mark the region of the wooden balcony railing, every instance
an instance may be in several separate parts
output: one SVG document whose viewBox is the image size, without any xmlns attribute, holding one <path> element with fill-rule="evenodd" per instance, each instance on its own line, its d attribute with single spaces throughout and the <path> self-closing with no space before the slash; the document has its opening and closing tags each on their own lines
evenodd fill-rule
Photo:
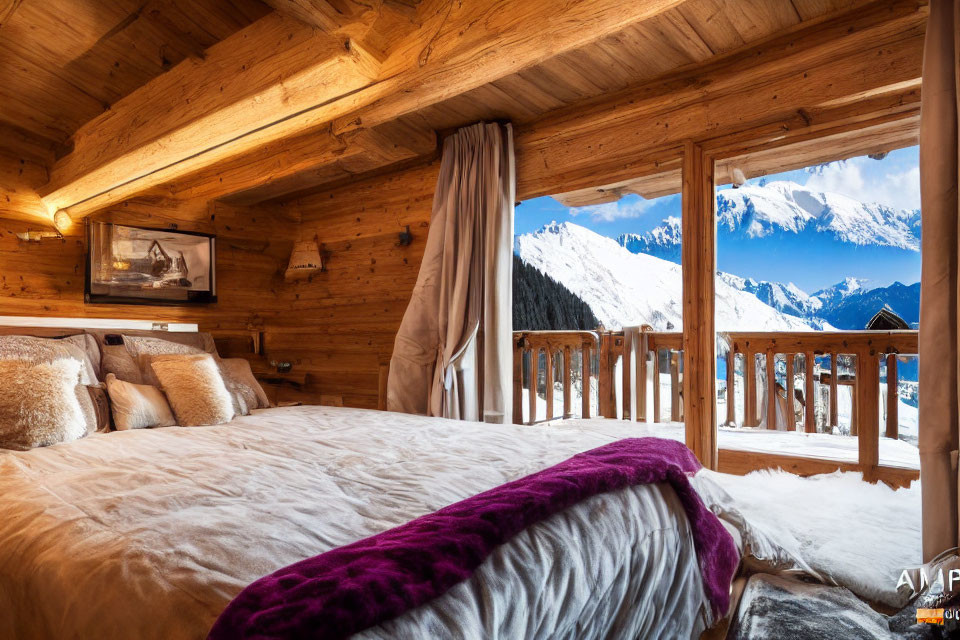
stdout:
<svg viewBox="0 0 960 640">
<path fill-rule="evenodd" d="M 573 417 L 572 392 L 572 364 L 574 355 L 579 352 L 581 363 L 580 378 L 582 382 L 581 401 L 581 416 L 591 418 L 591 364 L 598 351 L 598 334 L 590 331 L 522 331 L 514 333 L 514 383 L 513 404 L 514 424 L 524 423 L 522 407 L 523 398 L 524 362 L 528 357 L 527 370 L 529 409 L 528 425 L 538 421 L 537 402 L 537 392 L 539 377 L 539 355 L 541 351 L 545 354 L 544 380 L 546 412 L 542 419 L 547 420 L 554 418 L 554 385 L 555 363 L 560 361 L 563 393 L 563 418 Z"/>
<path fill-rule="evenodd" d="M 815 383 L 830 386 L 828 405 L 819 407 L 823 428 L 838 427 L 838 394 L 840 386 L 852 387 L 850 435 L 858 437 L 859 466 L 866 468 L 877 466 L 879 456 L 881 363 L 886 363 L 887 393 L 884 435 L 893 439 L 899 436 L 898 358 L 918 353 L 918 332 L 909 331 L 781 332 L 718 332 L 718 356 L 726 359 L 726 411 L 719 419 L 726 425 L 738 425 L 735 387 L 739 375 L 744 391 L 741 426 L 777 428 L 777 405 L 785 406 L 786 429 L 816 432 L 818 410 Z M 678 332 L 657 332 L 646 326 L 625 331 L 515 332 L 514 422 L 523 423 L 522 398 L 524 358 L 530 357 L 527 369 L 529 408 L 528 424 L 554 417 L 553 405 L 554 378 L 558 371 L 563 383 L 563 417 L 571 417 L 571 365 L 573 353 L 581 352 L 581 416 L 591 417 L 591 361 L 596 363 L 597 414 L 604 417 L 657 422 L 663 420 L 660 374 L 665 367 L 670 373 L 670 421 L 682 421 L 682 334 Z M 544 386 L 546 393 L 546 416 L 537 413 L 537 390 L 540 373 L 539 352 L 545 352 Z M 617 362 L 621 363 L 622 384 L 618 393 L 615 377 Z M 766 416 L 759 416 L 760 396 L 766 394 Z M 777 383 L 777 363 L 783 360 L 783 385 Z M 795 419 L 795 404 L 802 406 L 802 420 Z M 794 388 L 802 367 L 802 389 Z M 840 367 L 840 358 L 853 363 L 851 367 Z M 652 393 L 648 391 L 648 379 L 653 378 Z M 822 367 L 817 367 L 816 358 L 821 358 Z"/>
</svg>

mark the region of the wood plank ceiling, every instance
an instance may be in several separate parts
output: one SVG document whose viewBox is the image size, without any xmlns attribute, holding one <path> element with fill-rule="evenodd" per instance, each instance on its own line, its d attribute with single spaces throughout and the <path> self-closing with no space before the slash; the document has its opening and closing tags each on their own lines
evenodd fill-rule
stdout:
<svg viewBox="0 0 960 640">
<path fill-rule="evenodd" d="M 207 48 L 266 15 L 271 9 L 258 0 L 113 0 L 98 2 L 71 0 L 1 0 L 0 9 L 0 150 L 49 163 L 54 155 L 61 155 L 69 150 L 68 141 L 81 125 L 108 110 L 110 106 L 142 85 L 189 58 L 202 59 Z"/>
<path fill-rule="evenodd" d="M 294 197 L 436 152 L 434 134 L 480 120 L 505 119 L 521 125 L 533 122 L 552 112 L 688 69 L 764 39 L 867 3 L 863 0 L 688 0 L 662 4 L 664 10 L 552 57 L 540 57 L 534 63 L 452 97 L 431 100 L 377 126 L 355 126 L 363 117 L 341 117 L 244 150 L 218 163 L 181 172 L 160 187 L 174 197 L 205 197 L 245 205 Z M 342 29 L 356 43 L 348 9 L 354 0 L 270 1 L 270 6 L 257 0 L 113 0 L 93 3 L 74 0 L 0 0 L 0 164 L 5 156 L 35 163 L 48 171 L 69 161 L 76 132 L 93 119 L 109 127 L 110 107 L 169 70 L 189 76 L 183 64 L 202 64 L 209 48 L 257 22 L 271 19 L 272 6 L 284 17 L 272 29 L 310 22 L 309 30 Z M 383 0 L 379 12 L 390 12 L 417 28 L 437 16 L 442 0 Z M 391 42 L 367 21 L 364 25 L 364 50 L 347 51 L 354 58 L 368 58 L 376 73 L 390 76 L 394 59 L 377 52 L 377 45 Z M 329 15 L 303 8 L 312 5 L 336 9 Z M 440 30 L 419 55 L 439 45 Z M 43 195 L 43 184 L 31 184 Z"/>
</svg>

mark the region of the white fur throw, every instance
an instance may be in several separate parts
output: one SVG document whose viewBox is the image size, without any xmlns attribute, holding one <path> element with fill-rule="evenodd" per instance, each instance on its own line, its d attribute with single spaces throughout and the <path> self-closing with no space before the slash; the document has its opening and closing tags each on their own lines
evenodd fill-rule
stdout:
<svg viewBox="0 0 960 640">
<path fill-rule="evenodd" d="M 82 365 L 80 360 L 63 358 L 49 362 L 34 364 L 20 360 L 0 360 L 0 380 L 4 381 L 0 389 L 0 448 L 23 450 L 76 440 L 87 435 L 87 426 L 76 392 L 80 378 Z"/>
<path fill-rule="evenodd" d="M 111 402 L 114 426 L 118 430 L 124 430 L 153 427 L 172 426 L 176 424 L 173 414 L 165 396 L 157 387 L 132 383 L 120 380 L 112 372 L 106 376 L 107 392 Z"/>
<path fill-rule="evenodd" d="M 195 426 L 220 424 L 230 421 L 235 415 L 232 397 L 227 389 L 217 364 L 212 356 L 206 353 L 193 355 L 177 355 L 155 356 L 151 361 L 151 365 L 172 408 L 179 424 L 183 426 Z"/>
</svg>

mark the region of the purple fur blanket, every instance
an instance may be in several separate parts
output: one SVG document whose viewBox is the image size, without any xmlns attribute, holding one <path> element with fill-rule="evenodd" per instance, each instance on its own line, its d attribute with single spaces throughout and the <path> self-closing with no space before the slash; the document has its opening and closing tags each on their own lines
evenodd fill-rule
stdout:
<svg viewBox="0 0 960 640">
<path fill-rule="evenodd" d="M 691 451 L 679 442 L 655 438 L 624 439 L 580 454 L 547 469 L 474 496 L 390 530 L 291 565 L 252 583 L 227 606 L 208 635 L 213 640 L 284 638 L 340 639 L 398 616 L 437 597 L 470 576 L 496 547 L 506 542 L 522 530 L 589 497 L 635 485 L 669 482 L 677 493 L 690 522 L 704 587 L 715 613 L 725 614 L 729 604 L 729 587 L 740 558 L 733 540 L 714 514 L 705 507 L 687 478 L 701 467 Z"/>
</svg>

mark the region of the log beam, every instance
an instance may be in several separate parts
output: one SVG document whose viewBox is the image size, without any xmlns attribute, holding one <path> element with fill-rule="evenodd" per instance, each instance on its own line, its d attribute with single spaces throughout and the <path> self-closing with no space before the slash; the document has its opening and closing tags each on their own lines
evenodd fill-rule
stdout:
<svg viewBox="0 0 960 640">
<path fill-rule="evenodd" d="M 715 62 L 572 108 L 558 110 L 517 130 L 518 195 L 527 198 L 596 186 L 596 175 L 605 175 L 611 183 L 664 172 L 656 168 L 674 162 L 686 139 L 701 143 L 716 157 L 728 157 L 710 144 L 717 139 L 728 145 L 730 135 L 749 131 L 748 149 L 767 143 L 783 145 L 793 132 L 833 126 L 840 118 L 861 129 L 864 101 L 884 114 L 917 109 L 915 101 L 905 105 L 895 96 L 917 97 L 922 68 L 922 46 L 926 12 L 919 0 L 898 0 L 874 3 L 820 24 L 805 27 L 718 58 Z"/>
<path fill-rule="evenodd" d="M 315 130 L 333 121 L 333 134 L 376 126 L 540 63 L 552 57 L 587 44 L 681 4 L 684 0 L 654 0 L 626 3 L 615 0 L 597 0 L 558 4 L 544 1 L 485 0 L 465 3 L 432 2 L 421 5 L 416 19 L 400 27 L 392 3 L 385 4 L 365 37 L 353 35 L 348 24 L 341 29 L 349 35 L 332 34 L 275 12 L 208 49 L 204 61 L 187 60 L 117 102 L 110 110 L 82 126 L 72 139 L 73 151 L 57 162 L 40 194 L 50 210 L 65 209 L 76 219 L 142 191 L 282 139 Z"/>
</svg>

